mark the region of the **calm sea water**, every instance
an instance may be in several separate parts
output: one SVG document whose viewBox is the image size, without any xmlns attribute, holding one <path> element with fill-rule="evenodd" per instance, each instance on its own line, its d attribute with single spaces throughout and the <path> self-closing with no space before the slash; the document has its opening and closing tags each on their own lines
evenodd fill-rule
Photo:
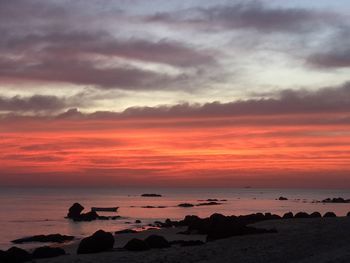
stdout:
<svg viewBox="0 0 350 263">
<path fill-rule="evenodd" d="M 191 214 L 204 217 L 216 212 L 228 215 L 238 215 L 259 212 L 270 212 L 282 215 L 287 211 L 297 212 L 301 211 L 310 212 L 318 211 L 322 213 L 333 210 L 338 216 L 345 216 L 350 210 L 350 204 L 333 204 L 311 203 L 315 200 L 322 200 L 329 197 L 341 197 L 350 199 L 350 190 L 313 190 L 269 189 L 167 189 L 163 188 L 153 189 L 117 189 L 106 189 L 40 188 L 0 188 L 0 249 L 5 249 L 11 246 L 10 241 L 14 239 L 37 234 L 48 234 L 59 233 L 81 237 L 92 234 L 95 230 L 102 229 L 109 231 L 113 231 L 141 226 L 133 223 L 137 219 L 141 220 L 144 225 L 159 220 L 164 220 L 168 218 L 176 220 L 181 219 L 186 215 Z M 105 207 L 120 206 L 118 213 L 108 213 L 108 215 L 121 215 L 122 219 L 113 221 L 73 222 L 64 218 L 68 209 L 75 202 L 81 203 L 87 212 L 93 206 L 101 206 Z M 176 207 L 181 202 L 197 203 L 201 200 L 209 198 L 227 199 L 228 201 L 219 206 L 208 206 L 188 208 Z M 158 198 L 149 198 L 141 197 L 141 193 L 157 193 L 164 196 Z M 142 206 L 164 206 L 168 208 L 156 208 L 152 209 L 142 208 Z M 282 201 L 274 200 L 280 196 L 288 197 L 289 201 Z M 34 245 L 26 244 L 25 249 Z"/>
</svg>

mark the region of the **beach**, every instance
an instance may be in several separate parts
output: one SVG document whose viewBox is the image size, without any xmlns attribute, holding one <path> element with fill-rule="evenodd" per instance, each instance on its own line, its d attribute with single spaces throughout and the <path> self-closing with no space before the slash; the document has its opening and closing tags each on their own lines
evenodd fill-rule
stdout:
<svg viewBox="0 0 350 263">
<path fill-rule="evenodd" d="M 263 228 L 276 228 L 277 233 L 241 236 L 237 236 L 205 243 L 201 246 L 185 247 L 171 246 L 173 247 L 162 249 L 154 249 L 143 252 L 132 252 L 123 250 L 118 248 L 123 246 L 128 240 L 135 237 L 140 238 L 144 238 L 152 234 L 156 233 L 163 236 L 170 241 L 180 239 L 206 240 L 204 236 L 199 236 L 183 235 L 175 234 L 184 229 L 175 228 L 156 230 L 151 230 L 135 234 L 115 235 L 115 247 L 113 251 L 101 253 L 84 255 L 77 255 L 75 252 L 77 244 L 70 244 L 65 250 L 70 254 L 52 259 L 39 260 L 36 262 L 59 263 L 82 262 L 80 263 L 97 262 L 105 263 L 114 262 L 134 262 L 138 263 L 159 262 L 169 263 L 182 262 L 298 262 L 350 262 L 350 217 L 339 217 L 337 218 L 293 219 L 272 220 L 260 222 L 253 225 L 256 227 Z"/>
</svg>

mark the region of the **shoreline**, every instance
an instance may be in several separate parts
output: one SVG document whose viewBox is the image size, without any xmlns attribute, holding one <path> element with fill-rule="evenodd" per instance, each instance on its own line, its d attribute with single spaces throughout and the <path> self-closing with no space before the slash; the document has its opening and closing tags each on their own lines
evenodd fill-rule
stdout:
<svg viewBox="0 0 350 263">
<path fill-rule="evenodd" d="M 75 253 L 79 242 L 77 241 L 67 246 L 63 246 L 69 254 L 55 258 L 38 260 L 37 262 L 49 263 L 98 262 L 104 263 L 115 262 L 145 262 L 164 262 L 168 263 L 183 262 L 233 262 L 255 262 L 258 257 L 260 262 L 350 262 L 350 217 L 338 217 L 336 218 L 317 218 L 272 220 L 259 222 L 251 225 L 256 227 L 265 228 L 276 228 L 278 233 L 270 233 L 254 235 L 236 236 L 208 242 L 201 246 L 185 247 L 173 246 L 169 248 L 135 252 L 127 251 L 119 249 L 131 238 L 144 238 L 152 234 L 162 235 L 169 241 L 180 239 L 195 240 L 206 239 L 203 235 L 181 235 L 176 234 L 185 228 L 182 227 L 146 230 L 135 234 L 125 234 L 115 235 L 115 245 L 113 251 L 105 252 L 94 254 L 84 254 L 78 255 Z"/>
</svg>

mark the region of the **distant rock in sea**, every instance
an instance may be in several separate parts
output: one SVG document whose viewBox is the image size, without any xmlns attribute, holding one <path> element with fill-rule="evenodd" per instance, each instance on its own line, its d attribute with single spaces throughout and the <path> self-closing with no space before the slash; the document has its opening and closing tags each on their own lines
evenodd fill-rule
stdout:
<svg viewBox="0 0 350 263">
<path fill-rule="evenodd" d="M 289 199 L 287 198 L 282 196 L 277 199 L 280 201 L 285 201 Z"/>
<path fill-rule="evenodd" d="M 140 196 L 145 197 L 162 197 L 162 195 L 158 194 L 149 194 L 145 193 L 147 194 L 143 194 Z"/>
<path fill-rule="evenodd" d="M 84 208 L 81 204 L 77 203 L 74 203 L 69 209 L 67 216 L 67 218 L 72 219 L 72 220 L 77 222 L 86 221 L 103 220 L 115 220 L 120 218 L 120 216 L 99 216 L 96 211 L 90 211 L 86 213 L 82 213 L 82 212 L 84 209 Z"/>
<path fill-rule="evenodd" d="M 328 198 L 321 201 L 323 203 L 350 203 L 350 199 L 346 199 L 339 197 L 337 198 Z"/>
<path fill-rule="evenodd" d="M 104 230 L 100 230 L 96 232 L 91 236 L 87 237 L 81 240 L 77 252 L 79 254 L 84 254 L 97 253 L 110 250 L 113 248 L 115 240 L 112 234 L 108 232 L 102 231 Z"/>
<path fill-rule="evenodd" d="M 189 203 L 182 203 L 177 206 L 179 207 L 184 207 L 185 208 L 194 207 L 194 205 Z"/>
<path fill-rule="evenodd" d="M 208 202 L 204 203 L 200 203 L 195 206 L 211 206 L 216 205 L 220 205 L 223 203 L 213 202 Z"/>
</svg>

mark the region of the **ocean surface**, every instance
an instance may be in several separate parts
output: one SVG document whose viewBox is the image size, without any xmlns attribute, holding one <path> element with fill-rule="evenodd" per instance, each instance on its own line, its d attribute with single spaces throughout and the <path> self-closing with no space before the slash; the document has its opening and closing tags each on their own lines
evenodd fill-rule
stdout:
<svg viewBox="0 0 350 263">
<path fill-rule="evenodd" d="M 345 216 L 350 210 L 350 204 L 332 204 L 314 203 L 327 198 L 342 197 L 350 200 L 350 190 L 320 190 L 264 189 L 247 188 L 241 189 L 189 189 L 159 188 L 155 189 L 135 188 L 100 188 L 0 188 L 0 249 L 5 249 L 11 246 L 11 240 L 33 235 L 58 233 L 81 237 L 89 235 L 99 229 L 110 231 L 115 231 L 127 228 L 135 228 L 152 223 L 156 220 L 164 220 L 168 218 L 175 220 L 181 219 L 190 214 L 205 217 L 217 212 L 227 215 L 240 215 L 261 212 L 270 212 L 282 215 L 286 212 L 290 211 L 295 213 L 300 211 L 311 212 L 318 211 L 322 213 L 333 211 L 339 216 Z M 92 206 L 110 207 L 119 206 L 118 213 L 98 213 L 102 215 L 119 215 L 123 218 L 118 220 L 83 222 L 73 222 L 65 218 L 69 208 L 74 202 L 78 202 L 84 206 L 87 213 Z M 186 202 L 196 204 L 209 198 L 214 199 L 227 199 L 222 205 L 187 208 L 176 207 L 178 204 Z M 140 197 L 144 193 L 160 193 L 163 197 Z M 166 206 L 166 208 L 141 208 L 144 206 Z M 30 248 L 39 244 L 28 244 L 19 247 Z M 287 201 L 275 200 L 281 196 L 288 197 Z M 142 220 L 142 224 L 134 224 L 136 219 Z"/>
</svg>

